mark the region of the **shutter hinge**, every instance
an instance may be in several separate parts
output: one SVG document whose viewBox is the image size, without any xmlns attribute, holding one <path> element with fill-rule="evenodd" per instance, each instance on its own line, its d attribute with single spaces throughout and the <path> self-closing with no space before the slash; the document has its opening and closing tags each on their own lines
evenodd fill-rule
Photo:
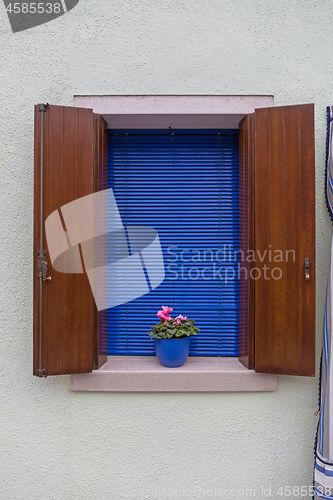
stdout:
<svg viewBox="0 0 333 500">
<path fill-rule="evenodd" d="M 47 104 L 40 104 L 38 108 L 38 111 L 41 112 L 46 112 L 47 110 L 48 105 L 49 107 L 49 103 L 45 103 Z"/>
<path fill-rule="evenodd" d="M 37 278 L 41 278 L 44 281 L 50 282 L 52 277 L 48 276 L 47 277 L 48 271 L 48 264 L 46 260 L 45 261 L 45 256 L 47 252 L 46 250 L 37 250 L 38 260 L 38 271 Z"/>
<path fill-rule="evenodd" d="M 40 378 L 47 378 L 46 371 L 45 369 L 36 369 L 36 376 Z"/>
</svg>

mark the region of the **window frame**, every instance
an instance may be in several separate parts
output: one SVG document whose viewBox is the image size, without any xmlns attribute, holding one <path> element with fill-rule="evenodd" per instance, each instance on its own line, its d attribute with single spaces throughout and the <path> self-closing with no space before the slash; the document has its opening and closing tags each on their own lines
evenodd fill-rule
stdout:
<svg viewBox="0 0 333 500">
<path fill-rule="evenodd" d="M 245 368 L 237 358 L 191 357 L 183 367 L 173 370 L 161 367 L 155 357 L 127 356 L 108 356 L 107 363 L 91 373 L 70 375 L 70 390 L 75 391 L 106 391 L 110 392 L 137 391 L 153 392 L 228 391 L 277 391 L 277 375 L 256 373 L 252 370 Z M 106 120 L 109 128 L 127 128 L 146 129 L 171 127 L 176 128 L 239 128 L 239 124 L 244 117 L 259 108 L 272 107 L 274 103 L 273 96 L 106 96 L 78 96 L 74 97 L 74 107 L 91 108 Z"/>
</svg>

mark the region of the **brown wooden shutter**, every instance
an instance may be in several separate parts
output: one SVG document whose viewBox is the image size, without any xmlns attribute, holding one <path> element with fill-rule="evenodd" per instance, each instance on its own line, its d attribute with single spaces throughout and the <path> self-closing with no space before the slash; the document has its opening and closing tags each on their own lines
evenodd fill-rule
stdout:
<svg viewBox="0 0 333 500">
<path fill-rule="evenodd" d="M 108 157 L 107 142 L 107 122 L 99 115 L 94 113 L 95 152 L 94 159 L 95 163 L 94 168 L 98 174 L 97 187 L 94 188 L 94 191 L 100 191 L 108 188 L 107 177 L 107 161 Z M 107 310 L 97 312 L 96 317 L 97 321 L 96 328 L 96 334 L 94 337 L 94 363 L 93 368 L 96 369 L 100 368 L 107 360 Z M 106 252 L 105 245 L 101 249 L 102 252 Z"/>
<path fill-rule="evenodd" d="M 249 274 L 255 263 L 249 261 L 246 257 L 250 249 L 254 248 L 254 212 L 252 209 L 254 201 L 254 114 L 249 114 L 241 122 L 239 126 L 239 205 L 240 237 L 239 241 L 240 255 L 239 288 L 239 359 L 248 369 L 254 369 L 254 300 L 252 299 L 254 295 L 254 281 L 249 279 Z"/>
<path fill-rule="evenodd" d="M 53 280 L 48 282 L 36 277 L 39 271 L 37 253 L 41 246 L 41 147 L 43 134 L 43 218 L 42 222 L 43 238 L 43 249 L 47 251 L 45 229 L 45 220 L 52 213 L 58 210 L 62 224 L 62 229 L 66 231 L 60 207 L 83 196 L 91 194 L 105 187 L 105 172 L 107 144 L 105 121 L 99 116 L 95 115 L 92 110 L 57 106 L 50 106 L 36 105 L 35 110 L 35 180 L 34 203 L 34 360 L 33 373 L 38 376 L 89 372 L 102 365 L 106 358 L 103 337 L 103 315 L 98 314 L 86 273 L 76 274 L 61 273 L 53 269 L 47 252 L 45 259 L 48 264 L 48 273 Z"/>
<path fill-rule="evenodd" d="M 249 311 L 254 303 L 254 363 L 256 372 L 314 376 L 315 372 L 315 155 L 314 132 L 314 106 L 310 104 L 260 109 L 255 111 L 252 133 L 252 140 L 243 140 L 240 151 L 245 151 L 246 160 L 240 161 L 241 171 L 248 169 L 246 175 L 251 176 L 254 171 L 254 202 L 251 201 L 251 194 L 247 194 L 250 211 L 249 219 L 254 218 L 254 247 L 256 256 L 253 285 L 249 285 Z M 251 334 L 252 322 L 250 317 L 250 328 L 242 334 L 245 346 L 241 347 L 241 355 L 253 345 Z M 305 258 L 310 260 L 310 281 L 306 280 Z M 245 135 L 251 119 L 247 118 L 242 125 L 241 137 Z M 254 166 L 251 157 L 251 141 L 254 148 Z M 245 293 L 241 292 L 244 302 Z"/>
</svg>

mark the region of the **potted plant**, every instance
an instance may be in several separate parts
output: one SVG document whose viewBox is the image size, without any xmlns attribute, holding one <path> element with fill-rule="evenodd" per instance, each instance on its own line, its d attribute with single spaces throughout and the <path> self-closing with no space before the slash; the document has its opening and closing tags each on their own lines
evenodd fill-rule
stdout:
<svg viewBox="0 0 333 500">
<path fill-rule="evenodd" d="M 162 306 L 162 310 L 158 311 L 157 315 L 160 319 L 160 323 L 153 325 L 149 334 L 155 341 L 156 354 L 159 361 L 163 366 L 170 367 L 178 367 L 183 365 L 188 357 L 190 345 L 190 337 L 193 333 L 195 335 L 199 330 L 195 325 L 195 321 L 189 319 L 185 316 L 179 315 L 174 318 L 169 315 L 174 310 L 167 306 Z"/>
</svg>

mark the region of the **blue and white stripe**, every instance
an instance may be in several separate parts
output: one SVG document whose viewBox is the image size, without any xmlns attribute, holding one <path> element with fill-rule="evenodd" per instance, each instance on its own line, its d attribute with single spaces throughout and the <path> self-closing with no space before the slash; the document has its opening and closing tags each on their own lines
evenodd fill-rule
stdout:
<svg viewBox="0 0 333 500">
<path fill-rule="evenodd" d="M 319 405 L 320 416 L 319 420 L 315 447 L 314 496 L 315 499 L 333 499 L 333 420 L 331 416 L 333 412 L 333 395 L 330 388 L 333 387 L 333 362 L 332 358 L 333 348 L 332 322 L 333 310 L 333 299 L 332 295 L 333 287 L 333 240 L 332 240 L 325 306 L 323 334 L 323 347 L 320 374 L 320 382 Z M 333 223 L 333 105 L 327 108 L 327 131 L 326 154 L 326 177 L 325 188 L 326 202 L 330 217 Z"/>
</svg>

